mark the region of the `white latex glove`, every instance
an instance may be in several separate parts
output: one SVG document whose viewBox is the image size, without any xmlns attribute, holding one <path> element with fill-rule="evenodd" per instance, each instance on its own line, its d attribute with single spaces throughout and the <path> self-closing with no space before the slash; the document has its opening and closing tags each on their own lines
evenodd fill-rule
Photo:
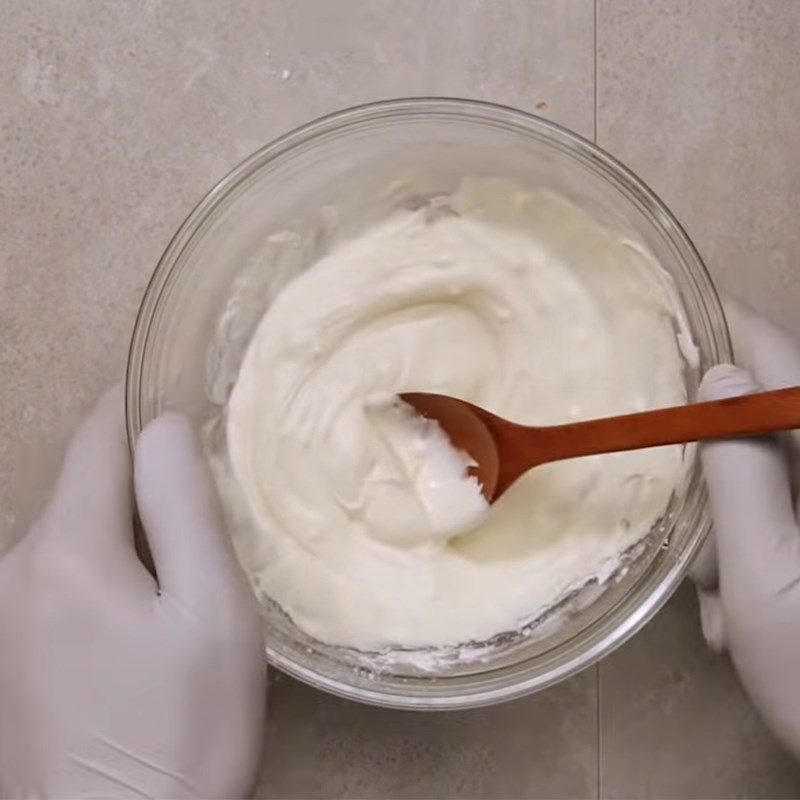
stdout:
<svg viewBox="0 0 800 800">
<path fill-rule="evenodd" d="M 257 606 L 218 519 L 216 497 L 202 455 L 185 419 L 174 414 L 157 419 L 142 433 L 135 454 L 135 494 L 158 574 L 158 584 L 135 556 L 132 530 L 133 500 L 131 466 L 124 433 L 122 393 L 117 389 L 103 398 L 72 442 L 50 503 L 29 532 L 0 562 L 0 795 L 13 798 L 32 797 L 242 797 L 252 788 L 259 756 L 265 698 L 265 661 Z"/>
<path fill-rule="evenodd" d="M 797 477 L 800 439 L 796 431 L 787 435 L 703 443 L 700 451 L 710 498 L 715 534 L 694 565 L 692 575 L 698 586 L 703 633 L 710 646 L 717 651 L 728 650 L 745 689 L 768 725 L 794 755 L 800 759 L 800 535 L 792 476 Z M 701 384 L 698 400 L 708 400 L 800 384 L 800 345 L 788 334 L 740 304 L 729 302 L 726 306 L 737 362 L 746 369 L 721 365 L 710 370 Z"/>
</svg>

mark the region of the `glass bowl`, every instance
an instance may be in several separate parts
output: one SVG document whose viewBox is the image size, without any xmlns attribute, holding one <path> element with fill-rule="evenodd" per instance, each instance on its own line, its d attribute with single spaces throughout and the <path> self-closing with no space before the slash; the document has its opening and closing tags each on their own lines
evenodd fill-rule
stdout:
<svg viewBox="0 0 800 800">
<path fill-rule="evenodd" d="M 418 206 L 427 199 L 451 191 L 463 176 L 510 178 L 521 184 L 548 187 L 585 208 L 595 218 L 648 248 L 674 280 L 699 354 L 699 364 L 685 370 L 689 397 L 694 397 L 699 375 L 712 364 L 732 359 L 729 338 L 718 296 L 695 248 L 668 209 L 632 172 L 590 142 L 554 124 L 508 107 L 455 99 L 405 99 L 371 104 L 335 113 L 297 129 L 257 151 L 217 184 L 192 212 L 167 247 L 146 290 L 132 336 L 127 373 L 126 405 L 128 433 L 132 444 L 146 423 L 165 410 L 182 410 L 206 437 L 220 435 L 210 420 L 219 419 L 242 356 L 255 327 L 276 292 L 341 237 L 351 235 L 400 206 Z M 691 467 L 657 526 L 627 558 L 625 567 L 601 586 L 592 583 L 528 628 L 450 652 L 432 651 L 426 667 L 424 658 L 361 653 L 320 643 L 301 632 L 276 605 L 264 607 L 267 656 L 271 664 L 312 685 L 348 698 L 388 707 L 419 709 L 465 708 L 505 701 L 559 682 L 607 655 L 646 623 L 675 590 L 709 529 L 707 505 L 694 447 L 685 450 Z"/>
</svg>

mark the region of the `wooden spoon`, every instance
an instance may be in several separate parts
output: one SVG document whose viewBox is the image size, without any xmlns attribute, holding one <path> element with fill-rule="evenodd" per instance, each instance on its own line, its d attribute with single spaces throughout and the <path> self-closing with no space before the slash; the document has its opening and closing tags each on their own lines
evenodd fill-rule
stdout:
<svg viewBox="0 0 800 800">
<path fill-rule="evenodd" d="M 548 427 L 530 427 L 511 422 L 470 403 L 449 396 L 429 393 L 404 393 L 399 397 L 423 416 L 438 423 L 457 449 L 465 451 L 477 465 L 470 470 L 478 479 L 487 502 L 493 503 L 523 474 L 534 467 L 549 462 L 581 456 L 702 440 L 756 435 L 800 427 L 800 386 L 695 404 Z"/>
</svg>

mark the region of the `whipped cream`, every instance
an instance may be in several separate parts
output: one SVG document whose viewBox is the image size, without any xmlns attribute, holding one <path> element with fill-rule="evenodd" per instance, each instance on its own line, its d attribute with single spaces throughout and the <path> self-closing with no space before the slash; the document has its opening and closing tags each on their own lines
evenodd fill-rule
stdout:
<svg viewBox="0 0 800 800">
<path fill-rule="evenodd" d="M 535 619 L 575 589 L 612 573 L 622 554 L 646 535 L 658 520 L 687 470 L 680 445 L 582 458 L 542 466 L 525 475 L 490 509 L 468 472 L 469 458 L 453 449 L 442 431 L 390 399 L 405 391 L 433 391 L 460 397 L 522 424 L 548 425 L 685 403 L 685 356 L 691 357 L 691 343 L 671 280 L 643 247 L 602 226 L 571 203 L 546 191 L 525 191 L 501 181 L 470 180 L 450 196 L 422 209 L 399 212 L 333 249 L 287 285 L 265 313 L 246 352 L 227 407 L 226 437 L 231 478 L 221 489 L 238 492 L 252 524 L 235 536 L 237 550 L 257 591 L 279 603 L 299 627 L 324 642 L 371 651 L 479 642 Z"/>
</svg>

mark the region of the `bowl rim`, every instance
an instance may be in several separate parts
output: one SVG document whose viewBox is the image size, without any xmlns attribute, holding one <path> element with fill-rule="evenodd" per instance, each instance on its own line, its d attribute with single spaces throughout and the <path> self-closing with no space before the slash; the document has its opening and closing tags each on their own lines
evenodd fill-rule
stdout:
<svg viewBox="0 0 800 800">
<path fill-rule="evenodd" d="M 276 138 L 243 159 L 211 188 L 189 213 L 167 245 L 146 285 L 131 335 L 126 372 L 125 411 L 128 441 L 131 455 L 143 426 L 141 410 L 141 380 L 150 331 L 160 300 L 183 251 L 215 209 L 241 183 L 280 156 L 305 143 L 329 133 L 370 121 L 396 117 L 425 116 L 456 117 L 465 121 L 503 123 L 516 130 L 541 135 L 568 155 L 596 170 L 648 213 L 688 265 L 687 273 L 715 320 L 713 335 L 716 361 L 733 360 L 730 336 L 720 300 L 704 262 L 682 225 L 657 194 L 634 172 L 594 142 L 557 123 L 509 106 L 480 100 L 452 97 L 420 96 L 374 101 L 338 110 L 301 125 Z M 265 643 L 269 663 L 306 683 L 342 697 L 387 708 L 429 710 L 451 710 L 477 707 L 508 701 L 556 684 L 591 666 L 626 642 L 656 614 L 677 588 L 709 532 L 711 523 L 702 486 L 694 539 L 673 560 L 667 572 L 629 615 L 591 644 L 579 650 L 543 676 L 539 674 L 498 687 L 485 688 L 476 693 L 447 695 L 393 692 L 337 679 L 305 666 Z"/>
</svg>

